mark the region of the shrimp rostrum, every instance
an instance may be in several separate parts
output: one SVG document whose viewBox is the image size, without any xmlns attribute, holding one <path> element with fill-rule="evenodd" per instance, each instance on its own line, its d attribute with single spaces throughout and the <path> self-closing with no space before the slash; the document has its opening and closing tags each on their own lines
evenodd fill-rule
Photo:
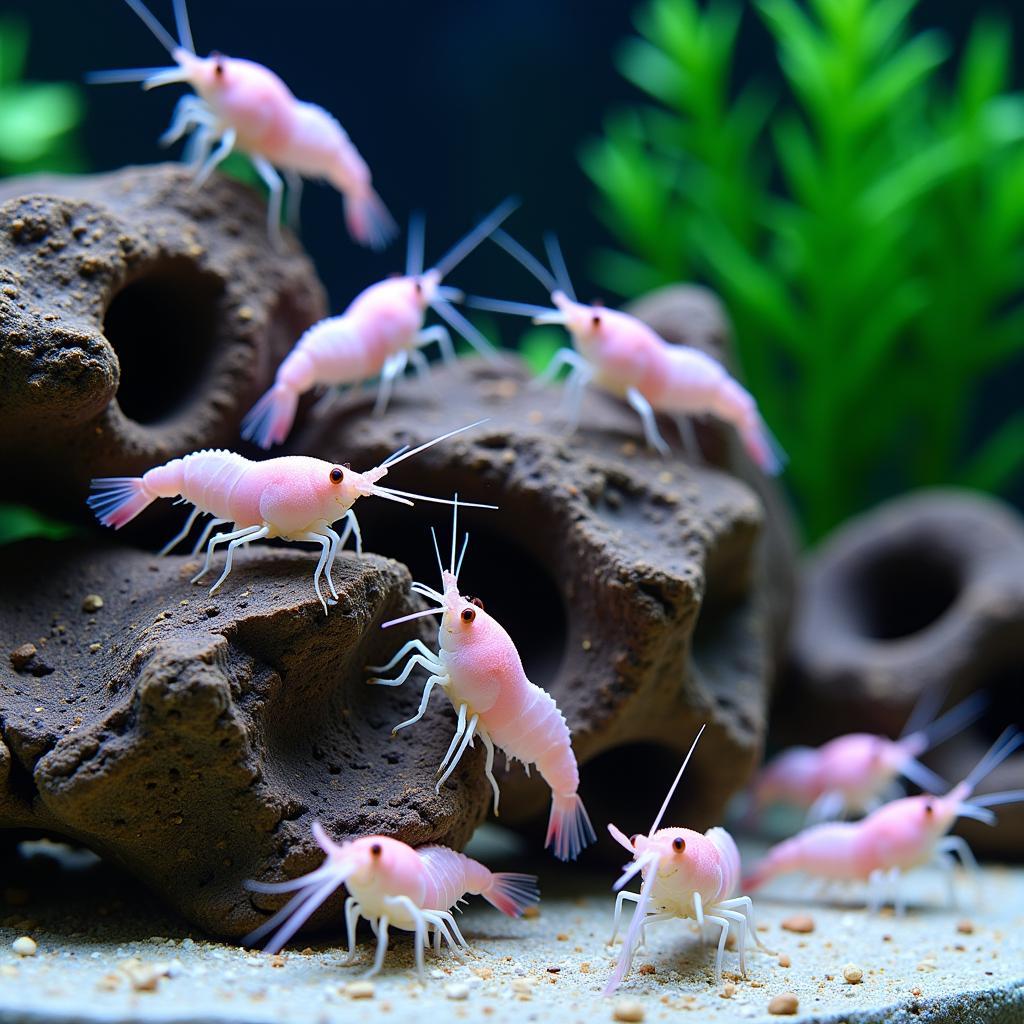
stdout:
<svg viewBox="0 0 1024 1024">
<path fill-rule="evenodd" d="M 412 590 L 438 606 L 385 623 L 385 627 L 428 615 L 441 614 L 436 653 L 416 638 L 403 646 L 386 665 L 368 668 L 373 672 L 386 672 L 410 655 L 397 678 L 373 678 L 370 683 L 388 686 L 402 685 L 418 664 L 430 672 L 416 716 L 395 726 L 394 732 L 412 725 L 424 717 L 433 687 L 438 686 L 446 693 L 457 713 L 456 732 L 438 770 L 437 789 L 447 780 L 477 736 L 482 740 L 486 754 L 485 772 L 494 792 L 494 810 L 498 811 L 500 791 L 493 773 L 495 746 L 505 752 L 507 760 L 518 759 L 527 767 L 534 763 L 553 793 L 545 845 L 561 860 L 573 859 L 596 837 L 578 792 L 579 772 L 566 721 L 551 695 L 527 678 L 516 646 L 502 626 L 484 610 L 482 601 L 459 594 L 458 577 L 468 541 L 468 534 L 456 562 L 456 525 L 459 500 L 455 496 L 450 568 L 443 568 L 435 534 L 434 543 L 442 581 L 442 592 L 421 583 L 413 583 Z"/>
<path fill-rule="evenodd" d="M 432 268 L 423 271 L 424 245 L 423 220 L 414 220 L 409 232 L 406 273 L 375 283 L 356 296 L 343 314 L 326 318 L 313 325 L 301 336 L 279 367 L 273 385 L 251 410 L 243 423 L 242 435 L 265 449 L 285 440 L 292 427 L 300 396 L 317 387 L 344 387 L 380 376 L 380 382 L 374 413 L 385 411 L 395 381 L 411 362 L 422 376 L 429 368 L 422 348 L 437 342 L 446 363 L 455 359 L 455 351 L 450 333 L 444 325 L 424 326 L 427 310 L 433 310 L 482 354 L 490 355 L 493 349 L 480 332 L 451 304 L 462 299 L 462 293 L 441 283 L 516 207 L 516 200 L 506 200 L 454 245 Z"/>
<path fill-rule="evenodd" d="M 740 878 L 740 856 L 734 840 L 725 829 L 715 826 L 703 834 L 684 828 L 659 828 L 670 801 L 705 727 L 702 725 L 647 835 L 635 835 L 629 838 L 611 823 L 607 826 L 612 837 L 630 853 L 633 859 L 614 886 L 617 894 L 611 943 L 616 937 L 624 901 L 632 901 L 635 906 L 618 962 L 603 992 L 607 997 L 615 991 L 627 975 L 638 947 L 643 943 L 647 925 L 684 917 L 696 920 L 704 940 L 706 923 L 720 928 L 715 965 L 715 983 L 720 984 L 724 953 L 729 932 L 734 929 L 738 937 L 740 968 L 746 974 L 746 943 L 749 932 L 759 947 L 764 948 L 757 934 L 753 918 L 753 907 L 749 896 L 735 896 Z M 624 886 L 638 874 L 643 878 L 639 894 L 625 891 Z"/>
<path fill-rule="evenodd" d="M 448 499 L 439 499 L 382 486 L 379 482 L 397 464 L 444 440 L 480 424 L 476 423 L 451 431 L 413 449 L 402 448 L 379 465 L 359 474 L 348 467 L 305 456 L 287 456 L 255 462 L 227 450 L 202 450 L 153 468 L 140 477 L 99 478 L 91 482 L 93 493 L 86 501 L 102 524 L 119 530 L 159 498 L 175 498 L 195 506 L 181 531 L 159 552 L 164 555 L 186 538 L 200 515 L 211 516 L 193 549 L 193 555 L 206 546 L 205 565 L 192 581 L 197 582 L 208 572 L 215 548 L 226 544 L 226 563 L 210 594 L 216 592 L 231 571 L 233 556 L 238 547 L 266 538 L 317 543 L 322 551 L 313 576 L 314 590 L 326 613 L 328 603 L 319 586 L 322 576 L 334 601 L 338 596 L 331 577 L 334 561 L 350 535 L 354 533 L 357 553 L 362 555 L 362 537 L 352 505 L 361 497 L 377 497 L 411 506 L 413 499 L 451 504 Z M 347 522 L 340 536 L 331 525 L 344 517 Z M 231 529 L 210 535 L 216 527 L 228 524 Z"/>
<path fill-rule="evenodd" d="M 504 231 L 496 231 L 492 237 L 549 291 L 553 308 L 479 297 L 467 298 L 467 304 L 478 308 L 532 317 L 535 324 L 562 324 L 570 335 L 572 346 L 558 350 L 541 379 L 553 379 L 563 365 L 569 367 L 565 396 L 565 411 L 570 431 L 578 426 L 584 389 L 591 384 L 626 401 L 640 417 L 648 446 L 667 456 L 671 450 L 658 429 L 656 413 L 674 415 L 681 438 L 698 455 L 695 433 L 688 417 L 712 414 L 735 428 L 748 454 L 761 470 L 775 475 L 782 467 L 782 453 L 764 423 L 753 398 L 716 359 L 694 347 L 670 344 L 636 316 L 597 304 L 578 303 L 562 253 L 553 234 L 546 237 L 550 270 Z"/>
<path fill-rule="evenodd" d="M 337 120 L 320 106 L 298 100 L 276 74 L 259 63 L 214 52 L 202 59 L 195 52 L 185 0 L 173 0 L 178 40 L 174 39 L 141 0 L 124 0 L 171 55 L 175 66 L 94 72 L 87 77 L 94 83 L 142 82 L 144 90 L 180 82 L 196 90 L 179 101 L 171 125 L 160 141 L 167 146 L 190 134 L 186 155 L 196 167 L 194 187 L 201 187 L 220 163 L 235 149 L 246 154 L 270 192 L 268 227 L 274 242 L 279 241 L 281 210 L 285 183 L 278 171 L 282 171 L 288 184 L 291 220 L 296 221 L 303 178 L 326 180 L 344 196 L 346 222 L 352 238 L 364 245 L 382 249 L 397 233 L 392 218 L 372 186 L 370 169 Z"/>
<path fill-rule="evenodd" d="M 982 694 L 975 694 L 930 723 L 919 722 L 916 713 L 909 720 L 902 736 L 896 739 L 868 733 L 851 733 L 837 737 L 816 748 L 800 746 L 782 751 L 762 769 L 754 785 L 753 797 L 755 810 L 777 801 L 806 809 L 808 824 L 876 809 L 888 798 L 904 795 L 898 781 L 901 776 L 926 791 L 937 792 L 946 789 L 948 784 L 918 760 L 924 753 L 955 735 L 975 721 L 983 712 L 986 700 Z M 919 708 L 928 704 L 923 698 Z"/>
<path fill-rule="evenodd" d="M 265 894 L 296 893 L 289 902 L 242 941 L 252 946 L 273 932 L 265 951 L 278 952 L 338 887 L 345 884 L 348 894 L 343 907 L 349 949 L 346 963 L 352 963 L 356 954 L 356 927 L 360 917 L 369 921 L 377 937 L 376 957 L 367 977 L 380 971 L 389 945 L 389 928 L 413 931 L 416 971 L 424 979 L 424 951 L 433 939 L 434 952 L 440 953 L 443 940 L 460 959 L 469 947 L 451 912 L 468 895 L 480 895 L 504 914 L 517 918 L 540 899 L 536 876 L 492 871 L 461 853 L 439 845 L 415 848 L 386 836 L 370 836 L 337 844 L 318 823 L 312 824 L 313 835 L 327 857 L 319 868 L 298 878 L 281 883 L 246 882 L 248 890 Z"/>
<path fill-rule="evenodd" d="M 900 880 L 905 872 L 934 863 L 947 877 L 950 905 L 956 901 L 953 883 L 954 854 L 970 870 L 977 868 L 973 855 L 964 838 L 949 834 L 958 818 L 966 817 L 991 825 L 997 822 L 991 807 L 1024 800 L 1024 790 L 1008 791 L 973 795 L 978 783 L 1024 744 L 1024 734 L 1011 727 L 1004 731 L 967 777 L 943 796 L 927 794 L 893 800 L 856 822 L 832 822 L 812 826 L 770 849 L 744 884 L 745 889 L 754 890 L 777 876 L 798 871 L 829 882 L 868 882 L 870 906 L 876 908 L 889 899 L 900 914 L 906 908 Z"/>
</svg>

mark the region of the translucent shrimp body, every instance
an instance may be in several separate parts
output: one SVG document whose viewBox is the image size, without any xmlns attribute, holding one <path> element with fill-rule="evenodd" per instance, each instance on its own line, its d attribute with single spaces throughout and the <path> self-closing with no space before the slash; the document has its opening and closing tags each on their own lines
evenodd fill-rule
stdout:
<svg viewBox="0 0 1024 1024">
<path fill-rule="evenodd" d="M 176 498 L 195 506 L 183 529 L 161 550 L 164 555 L 187 536 L 199 515 L 211 515 L 192 553 L 206 545 L 206 564 L 192 582 L 197 582 L 208 570 L 216 546 L 227 544 L 225 568 L 209 593 L 214 593 L 229 575 L 236 548 L 266 538 L 319 543 L 322 551 L 314 576 L 314 591 L 327 613 L 327 600 L 319 588 L 322 575 L 326 579 L 330 595 L 338 599 L 330 573 L 338 551 L 342 549 L 350 533 L 355 533 L 357 553 L 362 554 L 361 532 L 352 506 L 361 497 L 374 496 L 412 506 L 412 499 L 451 502 L 384 487 L 378 483 L 395 465 L 437 443 L 479 424 L 473 424 L 450 432 L 410 451 L 403 449 L 377 467 L 360 474 L 348 467 L 309 457 L 290 456 L 254 462 L 227 450 L 206 450 L 190 454 L 150 470 L 140 477 L 101 478 L 92 481 L 93 494 L 87 501 L 101 522 L 118 530 L 159 498 Z M 333 530 L 332 524 L 344 517 L 347 523 L 341 536 Z M 231 530 L 210 536 L 215 527 L 231 523 Z"/>
<path fill-rule="evenodd" d="M 347 229 L 357 242 L 382 249 L 396 234 L 396 225 L 372 186 L 370 169 L 337 120 L 320 106 L 298 100 L 276 74 L 256 62 L 212 53 L 204 59 L 195 54 L 184 0 L 173 0 L 179 39 L 174 40 L 140 0 L 125 0 L 172 56 L 176 66 L 93 73 L 89 79 L 101 83 L 141 81 L 145 89 L 175 83 L 188 83 L 196 91 L 179 101 L 172 124 L 160 141 L 169 145 L 190 133 L 189 153 L 196 167 L 195 187 L 201 186 L 220 163 L 235 149 L 247 154 L 270 191 L 268 226 L 273 238 L 278 241 L 284 182 L 277 170 L 283 171 L 291 192 L 290 203 L 297 212 L 303 177 L 327 181 L 344 196 Z"/>
<path fill-rule="evenodd" d="M 985 755 L 969 776 L 943 796 L 926 795 L 903 798 L 887 803 L 856 823 L 839 822 L 816 825 L 771 848 L 743 885 L 751 891 L 780 875 L 800 871 L 828 881 L 867 882 L 871 885 L 870 903 L 877 907 L 888 894 L 898 911 L 904 909 L 898 882 L 904 872 L 933 863 L 947 873 L 953 902 L 952 873 L 955 853 L 966 867 L 977 866 L 965 839 L 948 834 L 959 817 L 969 817 L 990 825 L 995 823 L 992 806 L 1024 800 L 1024 791 L 995 792 L 971 798 L 977 784 L 1024 743 L 1024 734 L 1008 728 Z"/>
<path fill-rule="evenodd" d="M 387 672 L 412 651 L 400 675 L 395 679 L 374 678 L 371 684 L 401 686 L 418 663 L 430 671 L 417 715 L 395 727 L 396 732 L 415 723 L 424 715 L 434 685 L 443 688 L 458 716 L 457 730 L 438 772 L 437 789 L 449 777 L 476 736 L 486 747 L 486 775 L 493 788 L 495 814 L 498 810 L 500 793 L 493 771 L 495 747 L 502 749 L 508 758 L 535 765 L 552 791 L 552 805 L 545 844 L 562 860 L 574 859 L 596 837 L 578 793 L 579 773 L 566 721 L 551 696 L 527 678 L 516 646 L 502 626 L 484 610 L 482 602 L 459 594 L 457 574 L 462 562 L 455 564 L 454 523 L 451 568 L 442 570 L 443 594 L 421 583 L 412 584 L 415 592 L 437 603 L 438 607 L 389 622 L 385 626 L 425 615 L 442 614 L 436 653 L 417 639 L 405 644 L 386 665 L 369 668 L 374 672 Z"/>
<path fill-rule="evenodd" d="M 361 292 L 341 316 L 327 318 L 308 328 L 279 367 L 274 384 L 250 411 L 243 424 L 243 436 L 266 449 L 285 440 L 290 432 L 300 396 L 317 387 L 339 387 L 381 377 L 374 413 L 385 411 L 395 381 L 411 361 L 421 375 L 428 370 L 422 348 L 436 342 L 447 362 L 456 358 L 451 336 L 443 325 L 425 326 L 426 313 L 432 308 L 479 351 L 489 356 L 492 346 L 450 303 L 462 298 L 458 290 L 442 287 L 442 280 L 510 214 L 517 204 L 511 199 L 498 207 L 450 250 L 435 267 L 423 272 L 423 221 L 415 221 L 410 231 L 406 275 L 380 281 Z"/>
<path fill-rule="evenodd" d="M 611 836 L 634 857 L 614 887 L 617 893 L 611 943 L 617 934 L 624 901 L 630 901 L 636 904 L 619 959 L 602 994 L 610 996 L 626 977 L 649 924 L 680 918 L 696 919 L 703 939 L 705 922 L 719 926 L 715 972 L 716 984 L 720 983 L 723 958 L 730 928 L 738 934 L 741 972 L 746 973 L 746 943 L 748 932 L 761 947 L 754 925 L 752 901 L 747 896 L 735 896 L 740 878 L 740 856 L 734 840 L 726 830 L 715 826 L 703 834 L 689 829 L 658 827 L 703 730 L 702 725 L 648 834 L 627 837 L 612 823 L 608 827 Z M 626 892 L 623 887 L 638 874 L 642 877 L 641 892 Z"/>
<path fill-rule="evenodd" d="M 424 949 L 429 945 L 432 933 L 435 952 L 439 953 L 443 939 L 460 959 L 468 945 L 450 911 L 468 895 L 480 895 L 503 913 L 516 918 L 540 900 L 536 876 L 514 873 L 493 873 L 481 863 L 438 844 L 415 849 L 391 837 L 371 836 L 339 844 L 335 843 L 316 822 L 312 834 L 327 856 L 323 865 L 311 873 L 284 883 L 246 882 L 248 890 L 271 894 L 295 892 L 294 898 L 243 941 L 250 946 L 275 931 L 265 951 L 278 952 L 324 901 L 343 883 L 348 891 L 344 911 L 349 949 L 347 964 L 354 960 L 356 926 L 360 917 L 369 920 L 377 937 L 376 957 L 367 977 L 380 971 L 388 947 L 390 927 L 414 932 L 416 967 L 421 980 L 424 976 Z"/>
<path fill-rule="evenodd" d="M 551 235 L 547 241 L 551 271 L 505 232 L 496 232 L 492 237 L 550 291 L 552 308 L 473 297 L 467 302 L 478 308 L 529 316 L 538 324 L 560 324 L 568 330 L 574 347 L 558 350 L 542 378 L 552 379 L 564 364 L 571 368 L 566 383 L 567 416 L 571 430 L 577 427 L 584 388 L 590 383 L 625 400 L 640 416 L 648 446 L 667 456 L 670 449 L 658 430 L 655 413 L 664 413 L 676 416 L 681 436 L 694 444 L 692 427 L 686 417 L 711 414 L 734 426 L 751 459 L 765 472 L 774 474 L 781 470 L 781 453 L 759 414 L 755 400 L 716 359 L 693 347 L 669 344 L 639 318 L 598 304 L 583 304 L 576 300 L 561 251 Z"/>
</svg>

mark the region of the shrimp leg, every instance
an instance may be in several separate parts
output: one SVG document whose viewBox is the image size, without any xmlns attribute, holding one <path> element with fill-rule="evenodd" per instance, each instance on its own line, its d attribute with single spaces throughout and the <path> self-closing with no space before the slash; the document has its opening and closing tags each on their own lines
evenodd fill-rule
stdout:
<svg viewBox="0 0 1024 1024">
<path fill-rule="evenodd" d="M 661 436 L 656 423 L 654 411 L 647 399 L 635 388 L 630 387 L 625 394 L 630 406 L 640 415 L 647 444 L 665 457 L 670 456 L 670 448 Z"/>
<path fill-rule="evenodd" d="M 486 754 L 485 771 L 485 775 L 490 783 L 494 794 L 494 813 L 497 817 L 499 808 L 500 792 L 497 781 L 494 776 L 493 769 L 495 752 L 494 745 L 490 737 L 485 730 L 479 729 L 479 734 L 485 747 Z"/>
<path fill-rule="evenodd" d="M 473 737 L 479 720 L 479 716 L 475 714 L 470 719 L 461 744 L 456 754 L 449 764 L 443 775 L 437 781 L 435 787 L 435 792 L 439 792 L 441 786 L 448 779 L 455 769 L 460 761 L 466 750 L 472 743 Z"/>
<path fill-rule="evenodd" d="M 368 978 L 373 976 L 381 970 L 383 962 L 388 946 L 388 933 L 389 919 L 387 915 L 382 915 L 375 924 L 375 930 L 378 940 L 375 958 L 373 966 L 365 973 L 364 978 Z"/>
<path fill-rule="evenodd" d="M 424 715 L 428 706 L 430 695 L 435 684 L 439 683 L 444 684 L 444 680 L 440 677 L 432 675 L 428 679 L 425 686 L 417 713 L 410 719 L 400 723 L 392 729 L 392 735 L 394 735 L 400 730 L 418 722 Z"/>
<path fill-rule="evenodd" d="M 385 905 L 403 907 L 412 919 L 414 926 L 414 951 L 417 974 L 421 981 L 425 980 L 424 957 L 423 951 L 425 943 L 427 922 L 423 912 L 408 896 L 396 896 L 385 899 Z"/>
<path fill-rule="evenodd" d="M 346 899 L 344 906 L 344 912 L 348 945 L 348 954 L 342 962 L 345 966 L 351 964 L 355 958 L 356 948 L 356 928 L 360 912 L 360 907 L 354 897 L 350 896 Z"/>
<path fill-rule="evenodd" d="M 221 575 L 209 591 L 211 595 L 217 591 L 229 574 L 231 570 L 234 551 L 238 547 L 266 537 L 270 531 L 267 526 L 250 528 L 248 532 L 231 540 L 228 544 L 225 565 Z"/>
<path fill-rule="evenodd" d="M 459 708 L 456 729 L 450 745 L 436 773 L 440 775 L 448 761 L 454 752 L 466 728 L 466 723 L 467 705 L 461 704 Z"/>
<path fill-rule="evenodd" d="M 406 352 L 402 351 L 389 356 L 385 362 L 381 372 L 379 389 L 373 410 L 373 415 L 381 415 L 386 409 L 392 393 L 394 381 L 405 370 L 408 360 Z"/>
<path fill-rule="evenodd" d="M 355 534 L 356 548 L 356 553 L 358 557 L 362 557 L 363 552 L 361 531 L 354 510 L 350 509 L 346 514 L 347 523 L 343 535 L 342 544 L 347 537 L 350 529 Z"/>
<path fill-rule="evenodd" d="M 386 664 L 379 666 L 368 666 L 367 671 L 378 673 L 387 671 L 394 667 L 410 651 L 415 650 L 429 660 L 437 661 L 435 655 L 420 639 L 416 638 L 404 644 Z"/>
<path fill-rule="evenodd" d="M 319 543 L 323 548 L 313 577 L 314 589 L 316 595 L 323 607 L 326 615 L 328 611 L 328 603 L 320 590 L 320 578 L 329 559 L 331 550 L 334 545 L 332 539 L 322 534 L 314 532 L 309 532 L 296 536 L 294 539 Z M 333 590 L 333 583 L 330 588 Z"/>
<path fill-rule="evenodd" d="M 179 543 L 186 538 L 196 520 L 201 513 L 200 509 L 196 506 L 192 511 L 181 530 L 159 551 L 159 555 L 163 556 L 169 553 Z"/>
<path fill-rule="evenodd" d="M 198 582 L 210 568 L 210 563 L 215 549 L 219 544 L 231 542 L 254 533 L 263 527 L 249 526 L 229 533 L 217 534 L 210 540 L 206 550 L 206 559 L 202 570 L 192 579 L 192 583 Z"/>
<path fill-rule="evenodd" d="M 576 370 L 587 368 L 587 362 L 575 350 L 567 347 L 558 350 L 551 359 L 544 371 L 534 380 L 533 387 L 539 387 L 551 383 L 556 377 L 562 366 L 567 365 Z"/>
<path fill-rule="evenodd" d="M 730 923 L 726 918 L 715 916 L 707 913 L 704 918 L 708 922 L 719 925 L 721 929 L 717 947 L 715 967 L 715 977 L 716 985 L 721 984 L 721 972 L 725 949 Z"/>
<path fill-rule="evenodd" d="M 718 903 L 718 908 L 732 909 L 737 910 L 745 917 L 748 929 L 753 937 L 757 946 L 767 953 L 774 952 L 763 944 L 758 935 L 753 914 L 753 904 L 750 896 L 740 896 Z"/>
<path fill-rule="evenodd" d="M 417 336 L 417 346 L 421 348 L 437 341 L 444 364 L 451 364 L 456 358 L 455 350 L 451 335 L 446 327 L 439 325 L 434 325 L 419 332 Z"/>
<path fill-rule="evenodd" d="M 200 189 L 206 182 L 216 167 L 228 157 L 234 148 L 237 138 L 237 134 L 234 128 L 228 128 L 223 134 L 215 151 L 208 157 L 200 168 L 193 180 L 191 187 L 193 191 Z"/>
<path fill-rule="evenodd" d="M 400 675 L 393 679 L 389 679 L 377 677 L 367 680 L 368 684 L 393 687 L 401 686 L 409 676 L 418 663 L 429 671 L 434 671 L 440 666 L 431 658 L 426 658 L 418 653 L 411 656 L 406 663 Z"/>
<path fill-rule="evenodd" d="M 617 895 L 615 905 L 613 921 L 613 930 L 610 938 L 607 944 L 609 946 L 613 945 L 618 933 L 621 915 L 624 901 L 628 900 L 637 904 L 640 900 L 640 895 L 626 890 L 621 890 Z"/>
<path fill-rule="evenodd" d="M 267 225 L 274 248 L 280 248 L 283 243 L 281 232 L 281 217 L 284 189 L 284 183 L 280 175 L 271 163 L 264 157 L 250 154 L 250 158 L 257 172 L 269 190 L 269 198 L 267 210 Z"/>
<path fill-rule="evenodd" d="M 199 538 L 193 548 L 191 554 L 193 556 L 197 555 L 206 545 L 212 532 L 217 527 L 228 522 L 230 520 L 213 518 L 205 526 Z"/>
<path fill-rule="evenodd" d="M 297 231 L 299 226 L 303 181 L 302 177 L 296 171 L 284 170 L 284 176 L 287 186 L 287 199 L 286 216 L 288 224 L 292 229 Z"/>
<path fill-rule="evenodd" d="M 336 601 L 338 598 L 338 594 L 333 583 L 332 573 L 338 550 L 343 542 L 340 536 L 329 525 L 325 524 L 322 526 L 324 533 L 331 539 L 330 552 L 325 570 L 325 574 L 330 591 Z"/>
<path fill-rule="evenodd" d="M 727 919 L 737 929 L 739 936 L 739 952 L 740 972 L 745 978 L 746 974 L 746 946 L 748 926 L 746 917 L 739 911 L 723 909 L 721 904 L 717 904 L 715 909 L 722 917 Z"/>
<path fill-rule="evenodd" d="M 408 359 L 415 369 L 418 379 L 422 381 L 426 380 L 429 376 L 429 363 L 427 359 L 419 349 L 413 349 L 407 352 Z"/>
</svg>

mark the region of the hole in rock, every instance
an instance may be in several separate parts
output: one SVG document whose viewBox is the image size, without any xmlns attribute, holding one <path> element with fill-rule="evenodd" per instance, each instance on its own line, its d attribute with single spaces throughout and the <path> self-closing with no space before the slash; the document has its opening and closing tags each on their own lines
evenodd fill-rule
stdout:
<svg viewBox="0 0 1024 1024">
<path fill-rule="evenodd" d="M 865 636 L 878 640 L 895 640 L 911 636 L 931 626 L 953 605 L 960 591 L 960 576 L 955 564 L 923 540 L 918 544 L 904 545 L 865 562 L 848 582 L 851 606 Z"/>
<path fill-rule="evenodd" d="M 515 642 L 530 680 L 547 689 L 563 663 L 568 631 L 567 612 L 551 566 L 512 532 L 517 527 L 526 531 L 536 522 L 533 518 L 504 508 L 500 513 L 483 510 L 459 511 L 459 547 L 467 529 L 471 537 L 459 580 L 461 594 L 482 599 L 487 612 L 495 617 Z M 358 507 L 366 550 L 383 553 L 407 565 L 415 578 L 440 591 L 441 582 L 430 531 L 432 524 L 437 532 L 442 559 L 447 569 L 451 550 L 451 510 L 421 503 L 412 509 L 377 501 L 371 509 L 370 500 Z M 450 493 L 450 488 L 425 480 L 410 483 L 406 480 L 394 485 L 433 494 Z M 509 533 L 497 533 L 487 518 L 499 516 L 509 527 Z M 431 621 L 440 623 L 440 614 Z"/>
<path fill-rule="evenodd" d="M 197 392 L 215 349 L 224 283 L 214 275 L 200 271 L 190 260 L 173 257 L 153 264 L 127 282 L 112 299 L 104 320 L 104 334 L 118 355 L 121 376 L 116 399 L 125 415 L 143 425 L 163 421 L 184 407 Z"/>
</svg>

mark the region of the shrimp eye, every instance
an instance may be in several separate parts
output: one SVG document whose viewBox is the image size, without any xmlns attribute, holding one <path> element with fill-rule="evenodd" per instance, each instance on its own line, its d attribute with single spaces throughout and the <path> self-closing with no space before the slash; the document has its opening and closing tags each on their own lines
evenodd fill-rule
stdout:
<svg viewBox="0 0 1024 1024">
<path fill-rule="evenodd" d="M 601 316 L 595 313 L 592 317 L 592 326 L 595 328 L 599 327 L 601 323 Z"/>
<path fill-rule="evenodd" d="M 470 603 L 482 610 L 484 609 L 484 604 L 480 598 L 476 597 L 470 598 Z"/>
<path fill-rule="evenodd" d="M 421 281 L 418 279 L 415 280 L 414 287 L 417 294 L 422 294 L 423 289 Z"/>
<path fill-rule="evenodd" d="M 472 608 L 464 608 L 461 614 L 462 621 L 468 624 L 474 621 L 476 614 L 475 610 Z"/>
<path fill-rule="evenodd" d="M 934 805 L 929 801 L 924 804 L 924 808 L 925 814 L 929 816 L 934 813 Z"/>
<path fill-rule="evenodd" d="M 630 837 L 630 844 L 635 847 L 638 838 L 640 837 L 639 834 L 635 834 Z"/>
<path fill-rule="evenodd" d="M 370 848 L 371 855 L 375 857 L 379 857 L 382 852 L 382 846 L 378 843 L 374 843 Z"/>
<path fill-rule="evenodd" d="M 330 472 L 330 478 L 331 482 L 336 484 L 342 482 L 344 475 L 343 469 L 339 467 L 333 467 Z"/>
<path fill-rule="evenodd" d="M 672 842 L 673 849 L 678 853 L 681 853 L 685 848 L 685 840 L 681 837 L 676 837 Z"/>
</svg>

